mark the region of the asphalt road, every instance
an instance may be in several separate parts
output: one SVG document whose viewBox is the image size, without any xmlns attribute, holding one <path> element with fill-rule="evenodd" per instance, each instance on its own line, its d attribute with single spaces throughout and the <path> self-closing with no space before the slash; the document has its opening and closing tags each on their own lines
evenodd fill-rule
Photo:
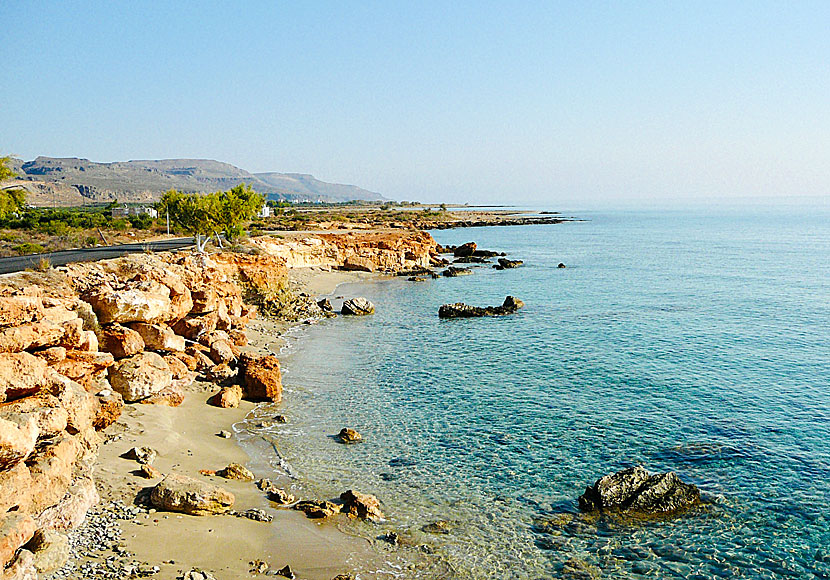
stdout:
<svg viewBox="0 0 830 580">
<path fill-rule="evenodd" d="M 166 251 L 183 248 L 194 245 L 194 238 L 188 237 L 152 242 L 145 242 L 83 249 L 60 251 L 49 253 L 37 254 L 15 257 L 0 258 L 0 275 L 24 270 L 35 267 L 44 258 L 48 259 L 52 266 L 58 266 L 67 264 L 71 262 L 79 262 L 94 261 L 119 257 L 127 254 L 143 252 L 147 250 L 156 251 Z"/>
</svg>

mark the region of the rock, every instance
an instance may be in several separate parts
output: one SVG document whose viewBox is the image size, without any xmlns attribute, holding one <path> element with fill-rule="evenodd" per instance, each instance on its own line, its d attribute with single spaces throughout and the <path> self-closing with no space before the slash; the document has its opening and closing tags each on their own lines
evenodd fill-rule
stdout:
<svg viewBox="0 0 830 580">
<path fill-rule="evenodd" d="M 56 531 L 47 529 L 42 529 L 37 531 L 31 540 L 26 544 L 25 548 L 33 553 L 34 558 L 33 562 L 37 572 L 43 574 L 55 571 L 62 567 L 68 560 L 70 555 L 69 540 L 67 536 Z"/>
<path fill-rule="evenodd" d="M 190 340 L 198 340 L 202 335 L 216 330 L 218 322 L 218 316 L 216 312 L 197 316 L 190 315 L 176 322 L 172 328 L 176 334 Z"/>
<path fill-rule="evenodd" d="M 152 352 L 144 352 L 119 361 L 109 369 L 109 380 L 114 390 L 120 393 L 126 402 L 133 402 L 150 396 L 172 385 L 172 374 L 167 364 L 161 356 Z"/>
<path fill-rule="evenodd" d="M 69 413 L 62 405 L 58 398 L 50 394 L 42 392 L 37 395 L 26 397 L 0 405 L 0 420 L 4 419 L 20 425 L 21 421 L 27 416 L 35 417 L 39 430 L 38 438 L 45 438 L 57 436 L 67 427 L 69 419 Z M 2 455 L 3 440 L 2 427 L 0 427 L 0 455 Z"/>
<path fill-rule="evenodd" d="M 276 575 L 285 577 L 293 580 L 295 578 L 295 574 L 291 570 L 290 566 L 286 565 L 286 566 L 276 572 Z"/>
<path fill-rule="evenodd" d="M 139 470 L 142 476 L 148 479 L 153 479 L 157 478 L 162 477 L 162 473 L 156 468 L 151 465 L 147 464 L 142 464 Z"/>
<path fill-rule="evenodd" d="M 561 269 L 566 267 L 564 263 L 559 263 L 557 267 Z"/>
<path fill-rule="evenodd" d="M 254 477 L 253 473 L 245 467 L 237 463 L 231 463 L 226 467 L 216 472 L 216 475 L 228 479 L 243 481 L 253 481 Z"/>
<path fill-rule="evenodd" d="M 67 349 L 64 347 L 58 346 L 54 346 L 38 351 L 32 352 L 33 355 L 40 358 L 50 365 L 60 362 L 66 358 Z"/>
<path fill-rule="evenodd" d="M 76 528 L 82 524 L 90 508 L 100 501 L 95 484 L 90 477 L 78 477 L 69 487 L 63 497 L 55 504 L 42 511 L 37 518 L 38 527 L 59 530 L 67 530 Z"/>
<path fill-rule="evenodd" d="M 169 352 L 177 352 L 185 350 L 185 341 L 184 337 L 176 335 L 171 327 L 163 323 L 157 323 L 153 324 L 137 322 L 130 324 L 131 329 L 138 333 L 143 340 L 147 349 Z"/>
<path fill-rule="evenodd" d="M 349 428 L 344 427 L 338 434 L 338 439 L 343 443 L 349 444 L 353 443 L 362 442 L 362 436 L 356 430 Z"/>
<path fill-rule="evenodd" d="M 325 518 L 340 513 L 341 509 L 340 505 L 327 500 L 303 500 L 294 505 L 293 509 L 299 510 L 304 512 L 308 518 L 316 519 Z"/>
<path fill-rule="evenodd" d="M 0 403 L 8 400 L 12 400 L 36 393 L 51 383 L 47 377 L 47 364 L 39 358 L 34 356 L 27 352 L 20 352 L 16 353 L 0 353 Z"/>
<path fill-rule="evenodd" d="M 279 360 L 274 356 L 259 356 L 243 353 L 239 358 L 244 396 L 253 400 L 267 400 L 280 403 L 282 396 L 282 388 L 280 366 Z"/>
<path fill-rule="evenodd" d="M 36 523 L 30 515 L 13 512 L 0 515 L 0 571 L 4 566 L 12 561 L 18 548 L 26 544 L 35 534 L 37 527 Z"/>
<path fill-rule="evenodd" d="M 368 300 L 361 297 L 356 297 L 344 301 L 340 312 L 345 315 L 353 315 L 357 316 L 374 314 L 375 310 L 374 305 Z"/>
<path fill-rule="evenodd" d="M 169 386 L 154 394 L 139 400 L 138 403 L 160 405 L 172 407 L 178 407 L 184 402 L 185 396 L 184 388 L 182 383 L 191 381 L 183 380 L 175 381 Z"/>
<path fill-rule="evenodd" d="M 340 495 L 340 499 L 343 503 L 342 511 L 355 518 L 377 522 L 382 521 L 384 518 L 378 499 L 374 496 L 369 494 L 363 494 L 352 490 L 348 490 Z"/>
<path fill-rule="evenodd" d="M 238 347 L 244 347 L 248 345 L 248 339 L 246 334 L 244 330 L 236 329 L 232 329 L 227 331 L 229 337 L 233 344 Z"/>
<path fill-rule="evenodd" d="M 459 257 L 472 256 L 476 250 L 477 246 L 475 242 L 469 242 L 453 248 L 452 252 L 455 257 Z"/>
<path fill-rule="evenodd" d="M 241 386 L 237 385 L 223 388 L 207 400 L 210 405 L 222 408 L 235 408 L 239 406 L 243 394 Z"/>
<path fill-rule="evenodd" d="M 249 573 L 254 574 L 264 574 L 268 572 L 269 568 L 268 563 L 261 560 L 256 560 L 249 562 L 250 567 Z"/>
<path fill-rule="evenodd" d="M 180 512 L 192 515 L 208 515 L 224 513 L 232 508 L 235 498 L 231 493 L 217 486 L 187 477 L 175 474 L 168 474 L 159 484 L 154 487 L 150 495 L 151 504 L 158 509 L 175 512 Z"/>
<path fill-rule="evenodd" d="M 123 288 L 117 290 L 107 284 L 95 287 L 91 292 L 84 296 L 84 300 L 90 304 L 97 315 L 98 321 L 102 324 L 113 323 L 144 322 L 151 323 L 163 321 L 167 318 L 171 304 L 169 288 L 153 281 L 147 281 L 127 282 Z"/>
<path fill-rule="evenodd" d="M 115 361 L 113 355 L 109 353 L 74 350 L 67 350 L 65 359 L 53 364 L 52 368 L 62 375 L 82 385 L 89 390 L 95 390 L 95 384 L 104 376 L 107 369 L 113 365 Z"/>
<path fill-rule="evenodd" d="M 38 580 L 38 573 L 34 563 L 34 556 L 29 550 L 21 549 L 18 554 L 13 563 L 3 571 L 2 580 Z"/>
<path fill-rule="evenodd" d="M 316 302 L 318 306 L 322 310 L 328 312 L 332 312 L 333 310 L 331 303 L 328 298 L 324 298 Z"/>
<path fill-rule="evenodd" d="M 19 290 L 3 291 L 0 295 L 0 328 L 18 326 L 43 318 L 43 304 L 40 296 L 41 290 L 36 287 L 28 287 Z"/>
<path fill-rule="evenodd" d="M 133 460 L 141 464 L 153 464 L 159 454 L 156 450 L 150 447 L 133 447 L 123 454 L 122 457 L 128 459 Z"/>
<path fill-rule="evenodd" d="M 32 413 L 4 413 L 4 417 L 0 419 L 0 469 L 8 469 L 28 457 L 34 450 L 40 431 L 38 423 L 38 416 Z"/>
<path fill-rule="evenodd" d="M 209 572 L 196 568 L 192 568 L 192 569 L 177 577 L 178 580 L 217 580 L 215 576 Z"/>
<path fill-rule="evenodd" d="M 346 573 L 342 574 L 339 574 L 336 576 L 331 579 L 333 580 L 355 580 L 355 577 L 350 573 Z"/>
<path fill-rule="evenodd" d="M 491 316 L 499 316 L 514 313 L 525 305 L 522 301 L 512 296 L 507 296 L 503 304 L 497 307 L 478 307 L 472 306 L 462 303 L 447 304 L 443 305 L 439 308 L 439 318 L 461 318 Z"/>
<path fill-rule="evenodd" d="M 494 268 L 499 270 L 516 268 L 522 265 L 524 261 L 518 260 L 510 260 L 503 258 L 498 258 L 498 265 L 495 265 Z"/>
<path fill-rule="evenodd" d="M 279 488 L 269 479 L 260 479 L 256 484 L 259 489 L 265 492 L 269 500 L 281 505 L 286 505 L 294 502 L 295 497 L 287 492 L 283 489 Z"/>
<path fill-rule="evenodd" d="M 276 423 L 280 423 L 282 424 L 287 423 L 287 418 L 285 415 L 279 414 L 273 417 L 273 418 Z"/>
<path fill-rule="evenodd" d="M 180 380 L 189 377 L 191 369 L 178 357 L 170 354 L 163 356 L 163 358 L 170 369 L 173 380 Z M 180 353 L 184 356 L 189 356 L 182 353 Z"/>
<path fill-rule="evenodd" d="M 471 269 L 467 268 L 462 268 L 453 266 L 449 266 L 446 270 L 442 271 L 442 275 L 445 277 L 456 277 L 464 275 L 469 275 L 473 273 Z"/>
<path fill-rule="evenodd" d="M 580 509 L 587 512 L 596 511 L 607 511 L 623 513 L 638 516 L 673 513 L 685 510 L 700 503 L 700 492 L 695 485 L 683 483 L 674 472 L 658 474 L 650 474 L 643 466 L 636 466 L 601 478 L 592 486 L 588 487 L 578 501 Z"/>
<path fill-rule="evenodd" d="M 228 439 L 232 437 L 232 433 L 226 430 L 222 430 L 217 433 L 217 437 L 218 436 L 222 438 Z"/>
<path fill-rule="evenodd" d="M 427 533 L 440 534 L 449 534 L 455 526 L 450 522 L 446 520 L 440 520 L 424 525 L 421 529 Z"/>
<path fill-rule="evenodd" d="M 13 513 L 27 513 L 31 505 L 31 496 L 27 493 L 21 493 L 21 490 L 26 490 L 31 488 L 32 480 L 30 472 L 27 466 L 23 462 L 19 462 L 15 466 L 8 469 L 0 470 L 0 514 Z"/>
<path fill-rule="evenodd" d="M 119 418 L 122 412 L 124 404 L 123 397 L 118 393 L 110 389 L 100 391 L 96 396 L 97 407 L 93 425 L 96 431 L 100 431 L 112 424 Z"/>
<path fill-rule="evenodd" d="M 219 364 L 228 364 L 236 359 L 232 346 L 227 340 L 216 340 L 210 346 L 210 352 L 209 356 L 214 363 Z"/>
<path fill-rule="evenodd" d="M 239 373 L 238 369 L 233 369 L 227 364 L 216 364 L 218 365 L 213 365 L 206 369 L 205 375 L 208 380 L 222 387 L 231 387 L 236 385 L 237 379 Z"/>
<path fill-rule="evenodd" d="M 261 522 L 270 522 L 273 520 L 273 516 L 267 513 L 263 510 L 256 508 L 251 508 L 240 512 L 232 512 L 231 515 L 233 515 Z"/>
<path fill-rule="evenodd" d="M 120 359 L 132 356 L 144 350 L 145 344 L 140 334 L 134 330 L 118 324 L 111 324 L 102 328 L 100 333 L 99 340 L 100 348 L 105 352 L 111 353 L 115 359 Z"/>
<path fill-rule="evenodd" d="M 0 328 L 0 352 L 16 352 L 55 345 L 62 341 L 65 331 L 63 327 L 50 321 L 42 320 L 11 327 Z"/>
<path fill-rule="evenodd" d="M 400 538 L 398 533 L 394 532 L 386 532 L 377 538 L 388 543 L 394 546 L 398 546 L 400 543 Z"/>
</svg>

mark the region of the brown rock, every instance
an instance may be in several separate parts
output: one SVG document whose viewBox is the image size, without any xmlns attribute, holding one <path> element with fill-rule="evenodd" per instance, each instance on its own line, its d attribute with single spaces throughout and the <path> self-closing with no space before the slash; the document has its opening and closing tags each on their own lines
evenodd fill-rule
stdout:
<svg viewBox="0 0 830 580">
<path fill-rule="evenodd" d="M 139 333 L 132 329 L 118 324 L 112 324 L 102 328 L 99 338 L 100 346 L 101 350 L 111 353 L 115 359 L 120 359 L 132 356 L 144 350 L 145 346 L 144 341 Z"/>
<path fill-rule="evenodd" d="M 233 344 L 239 347 L 244 347 L 248 345 L 248 339 L 246 333 L 242 330 L 236 329 L 228 330 L 229 337 L 233 342 Z"/>
<path fill-rule="evenodd" d="M 193 301 L 193 305 L 190 312 L 195 315 L 199 315 L 213 312 L 217 309 L 218 299 L 217 293 L 213 285 L 202 285 L 191 289 L 191 296 Z"/>
<path fill-rule="evenodd" d="M 38 437 L 52 437 L 61 433 L 67 426 L 69 414 L 62 406 L 60 401 L 55 397 L 47 393 L 42 392 L 37 395 L 23 398 L 8 403 L 0 404 L 0 419 L 15 421 L 11 416 L 16 416 L 18 424 L 21 417 L 26 416 L 34 417 L 40 432 Z"/>
<path fill-rule="evenodd" d="M 244 352 L 240 357 L 239 361 L 241 369 L 244 395 L 253 400 L 269 400 L 275 402 L 281 402 L 282 388 L 280 366 L 279 360 L 274 356 L 264 356 L 260 357 Z"/>
<path fill-rule="evenodd" d="M 305 500 L 298 502 L 292 508 L 304 512 L 308 518 L 316 519 L 329 517 L 341 512 L 341 505 L 335 503 L 327 500 Z"/>
<path fill-rule="evenodd" d="M 198 361 L 195 356 L 192 355 L 185 352 L 179 352 L 167 356 L 175 358 L 182 362 L 187 368 L 187 370 L 193 371 L 197 370 Z M 171 372 L 174 372 L 174 378 L 182 378 L 180 377 L 175 377 L 176 372 L 171 365 Z M 169 361 L 166 356 L 164 360 L 168 360 L 169 365 Z"/>
<path fill-rule="evenodd" d="M 160 355 L 150 352 L 143 352 L 132 357 L 124 359 L 115 364 L 109 371 L 109 379 L 113 389 L 121 394 L 126 402 L 133 402 L 150 396 L 169 387 L 172 383 L 172 374 L 167 364 Z"/>
<path fill-rule="evenodd" d="M 28 457 L 35 450 L 35 444 L 40 433 L 37 418 L 34 414 L 28 413 L 23 414 L 11 413 L 5 413 L 3 418 L 0 418 L 0 469 L 8 469 Z"/>
<path fill-rule="evenodd" d="M 80 440 L 76 437 L 67 436 L 59 439 L 54 440 L 31 456 L 27 462 L 32 478 L 30 490 L 32 498 L 32 512 L 36 513 L 55 504 L 64 496 L 72 481 L 72 474 L 75 463 L 82 451 Z"/>
<path fill-rule="evenodd" d="M 163 357 L 170 369 L 173 379 L 176 380 L 185 378 L 189 376 L 190 370 L 186 364 L 179 357 L 168 354 Z M 183 352 L 182 355 L 187 356 Z M 194 368 L 195 370 L 195 363 Z"/>
<path fill-rule="evenodd" d="M 4 514 L 13 510 L 17 513 L 27 513 L 31 505 L 31 496 L 28 492 L 31 486 L 31 476 L 28 468 L 23 462 L 19 462 L 13 467 L 9 469 L 0 470 L 0 514 Z"/>
<path fill-rule="evenodd" d="M 196 316 L 190 315 L 176 322 L 172 327 L 175 333 L 191 340 L 197 340 L 201 335 L 216 330 L 218 318 L 215 312 Z"/>
<path fill-rule="evenodd" d="M 235 356 L 230 343 L 224 340 L 216 340 L 210 346 L 210 359 L 217 364 L 226 364 L 235 360 Z"/>
<path fill-rule="evenodd" d="M 152 491 L 150 497 L 152 504 L 158 509 L 195 515 L 207 515 L 225 513 L 232 507 L 235 499 L 232 493 L 214 485 L 176 474 L 168 474 Z"/>
<path fill-rule="evenodd" d="M 185 341 L 184 337 L 176 335 L 171 327 L 162 323 L 153 324 L 143 323 L 133 323 L 129 326 L 141 336 L 147 349 L 169 352 L 185 351 Z"/>
<path fill-rule="evenodd" d="M 95 397 L 79 384 L 53 371 L 50 376 L 51 384 L 47 392 L 59 401 L 61 407 L 68 412 L 67 424 L 67 431 L 73 434 L 86 431 L 92 424 L 97 411 Z"/>
<path fill-rule="evenodd" d="M 45 361 L 47 364 L 52 365 L 65 359 L 67 351 L 65 347 L 59 346 L 53 346 L 42 350 L 33 352 L 32 354 Z"/>
<path fill-rule="evenodd" d="M 238 375 L 238 371 L 232 368 L 227 364 L 220 364 L 218 365 L 212 366 L 206 370 L 206 375 L 207 379 L 221 386 L 231 386 L 236 383 L 236 379 Z"/>
<path fill-rule="evenodd" d="M 100 499 L 94 483 L 90 477 L 78 477 L 72 484 L 58 503 L 42 511 L 37 518 L 38 527 L 59 530 L 67 530 L 80 526 L 90 508 L 97 503 Z"/>
<path fill-rule="evenodd" d="M 0 570 L 14 559 L 17 549 L 27 543 L 33 536 L 37 528 L 37 525 L 30 515 L 13 512 L 0 516 Z"/>
<path fill-rule="evenodd" d="M 84 324 L 82 319 L 76 317 L 60 324 L 63 332 L 58 345 L 74 349 L 79 349 L 85 339 L 83 324 Z"/>
<path fill-rule="evenodd" d="M 97 336 L 94 331 L 90 330 L 85 330 L 83 334 L 81 342 L 78 348 L 78 350 L 90 352 L 99 352 L 99 342 Z"/>
<path fill-rule="evenodd" d="M 39 289 L 31 287 L 12 293 L 16 295 L 9 295 L 8 291 L 0 295 L 0 327 L 17 326 L 43 318 L 43 307 Z"/>
<path fill-rule="evenodd" d="M 243 395 L 241 386 L 237 385 L 231 385 L 233 386 L 223 388 L 209 399 L 208 403 L 214 406 L 222 408 L 235 408 L 239 406 Z"/>
<path fill-rule="evenodd" d="M 380 508 L 379 500 L 374 496 L 369 494 L 363 494 L 352 490 L 348 490 L 340 495 L 343 506 L 342 510 L 350 516 L 356 518 L 378 522 L 385 518 Z"/>
<path fill-rule="evenodd" d="M 338 435 L 338 439 L 343 443 L 350 444 L 360 442 L 362 441 L 362 436 L 356 430 L 349 428 L 343 427 Z"/>
<path fill-rule="evenodd" d="M 119 418 L 122 412 L 124 404 L 123 398 L 121 394 L 110 389 L 106 389 L 97 393 L 96 398 L 98 404 L 93 422 L 93 426 L 95 430 L 100 431 L 112 424 Z"/>
<path fill-rule="evenodd" d="M 0 328 L 0 352 L 15 352 L 54 345 L 61 341 L 65 331 L 61 326 L 50 321 L 38 321 L 15 326 Z"/>
<path fill-rule="evenodd" d="M 34 556 L 29 550 L 21 549 L 18 554 L 13 563 L 4 570 L 3 580 L 38 580 L 39 577 L 34 562 Z"/>
<path fill-rule="evenodd" d="M 66 358 L 52 365 L 52 368 L 62 375 L 82 385 L 89 390 L 93 390 L 98 380 L 103 377 L 105 372 L 115 361 L 113 355 L 109 353 L 74 350 L 67 350 Z"/>
<path fill-rule="evenodd" d="M 64 566 L 68 560 L 70 555 L 69 540 L 67 536 L 59 532 L 48 529 L 41 529 L 36 532 L 31 540 L 26 544 L 25 548 L 33 553 L 34 558 L 33 562 L 37 572 L 43 574 L 52 572 Z"/>
</svg>

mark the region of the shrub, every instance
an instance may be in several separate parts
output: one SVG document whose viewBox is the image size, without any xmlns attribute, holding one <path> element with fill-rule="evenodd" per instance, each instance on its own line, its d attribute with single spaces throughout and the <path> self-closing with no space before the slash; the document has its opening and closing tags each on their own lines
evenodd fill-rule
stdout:
<svg viewBox="0 0 830 580">
<path fill-rule="evenodd" d="M 42 253 L 46 250 L 42 245 L 34 243 L 27 242 L 16 246 L 13 249 L 20 255 L 24 255 Z"/>
</svg>

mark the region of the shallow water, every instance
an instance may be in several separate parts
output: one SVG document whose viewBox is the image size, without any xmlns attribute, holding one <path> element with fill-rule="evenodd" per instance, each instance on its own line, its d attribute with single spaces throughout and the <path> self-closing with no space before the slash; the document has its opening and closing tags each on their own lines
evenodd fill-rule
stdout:
<svg viewBox="0 0 830 580">
<path fill-rule="evenodd" d="M 339 288 L 338 294 L 367 296 L 378 308 L 374 317 L 333 319 L 297 330 L 284 361 L 286 394 L 280 410 L 290 422 L 270 430 L 283 462 L 276 469 L 292 472 L 295 490 L 303 496 L 332 497 L 352 487 L 382 499 L 389 521 L 384 525 L 348 524 L 349 531 L 371 537 L 395 529 L 411 547 L 396 550 L 379 541 L 376 548 L 389 556 L 385 571 L 363 573 L 360 577 L 557 578 L 572 558 L 608 578 L 830 578 L 830 271 L 830 216 L 827 212 L 757 213 L 638 212 L 579 215 L 591 221 L 542 226 L 480 228 L 433 232 L 444 245 L 471 241 L 526 262 L 521 269 L 498 271 L 482 266 L 471 276 L 414 283 L 401 278 Z M 653 471 L 672 470 L 700 487 L 709 505 L 678 519 L 636 525 L 572 518 L 580 492 L 600 476 L 640 462 Z M 439 321 L 436 310 L 444 302 L 498 305 L 508 293 L 522 298 L 527 306 L 514 317 Z M 402 566 L 411 552 L 434 551 L 434 569 L 407 572 Z M 344 426 L 355 427 L 367 442 L 345 447 L 330 438 Z M 421 527 L 438 519 L 451 522 L 450 534 L 428 534 Z"/>
</svg>

